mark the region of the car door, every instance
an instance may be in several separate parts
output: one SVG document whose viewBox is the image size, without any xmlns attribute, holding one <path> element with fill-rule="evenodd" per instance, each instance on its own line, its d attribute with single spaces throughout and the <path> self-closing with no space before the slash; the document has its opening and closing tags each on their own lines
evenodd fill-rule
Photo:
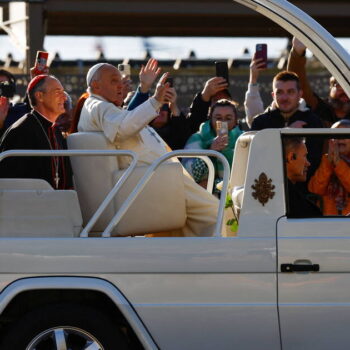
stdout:
<svg viewBox="0 0 350 350">
<path fill-rule="evenodd" d="M 350 256 L 349 251 L 350 245 L 350 223 L 348 217 L 332 217 L 317 219 L 290 219 L 283 216 L 277 223 L 278 276 L 278 300 L 282 349 L 340 349 L 347 348 L 350 340 L 350 334 L 347 329 L 350 322 L 350 294 L 349 290 L 350 276 Z M 281 0 L 234 0 L 270 18 L 304 43 L 339 82 L 350 97 L 350 56 L 339 43 L 322 27 L 305 13 L 288 2 Z M 289 272 L 294 269 L 298 272 Z"/>
<path fill-rule="evenodd" d="M 279 220 L 277 228 L 278 240 L 278 299 L 282 346 L 284 350 L 297 349 L 346 349 L 350 341 L 350 334 L 348 328 L 350 321 L 350 217 L 333 217 L 297 219 L 289 219 L 285 217 Z"/>
</svg>

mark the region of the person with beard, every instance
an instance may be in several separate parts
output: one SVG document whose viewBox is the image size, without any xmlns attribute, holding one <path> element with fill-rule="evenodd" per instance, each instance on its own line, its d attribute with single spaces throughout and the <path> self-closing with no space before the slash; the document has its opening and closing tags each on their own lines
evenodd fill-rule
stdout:
<svg viewBox="0 0 350 350">
<path fill-rule="evenodd" d="M 310 163 L 307 158 L 308 152 L 307 148 L 305 144 L 305 139 L 301 137 L 290 136 L 283 139 L 284 154 L 287 179 L 287 189 L 288 201 L 287 216 L 293 218 L 322 217 L 322 214 L 319 208 L 312 202 L 308 200 L 304 192 L 301 191 L 298 184 L 305 183 Z"/>
<path fill-rule="evenodd" d="M 322 204 L 323 214 L 327 216 L 337 215 L 341 215 L 345 216 L 350 214 L 350 176 L 350 139 L 330 139 L 328 147 L 328 153 L 323 155 L 320 166 L 310 180 L 308 186 L 309 191 L 318 195 L 322 196 Z M 346 119 L 343 119 L 332 125 L 332 128 L 350 128 L 350 120 Z"/>
<path fill-rule="evenodd" d="M 330 86 L 328 99 L 324 100 L 312 91 L 306 75 L 306 71 L 305 67 L 306 63 L 306 59 L 305 55 L 306 51 L 306 46 L 294 37 L 292 43 L 292 48 L 289 55 L 287 69 L 298 74 L 300 80 L 300 84 L 303 91 L 303 96 L 307 104 L 311 108 L 313 112 L 319 116 L 324 127 L 330 127 L 332 124 L 340 119 L 350 119 L 350 99 L 345 93 L 343 89 L 333 76 L 330 79 Z"/>
<path fill-rule="evenodd" d="M 251 130 L 260 130 L 268 128 L 282 128 L 286 127 L 295 128 L 321 128 L 322 124 L 318 116 L 306 107 L 304 100 L 302 99 L 303 91 L 301 90 L 298 76 L 294 72 L 286 71 L 282 71 L 275 76 L 273 80 L 273 89 L 272 93 L 273 101 L 272 105 L 263 113 L 257 116 L 253 120 Z M 310 172 L 307 176 L 311 176 L 318 166 L 320 162 L 322 154 L 322 140 L 314 139 L 309 138 L 305 143 L 309 151 L 309 155 L 311 162 Z"/>
</svg>

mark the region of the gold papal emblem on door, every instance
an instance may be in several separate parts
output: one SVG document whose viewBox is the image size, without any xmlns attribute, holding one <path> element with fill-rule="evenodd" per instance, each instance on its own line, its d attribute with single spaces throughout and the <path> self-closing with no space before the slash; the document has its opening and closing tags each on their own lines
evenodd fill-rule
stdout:
<svg viewBox="0 0 350 350">
<path fill-rule="evenodd" d="M 264 206 L 268 201 L 274 197 L 275 193 L 274 191 L 275 187 L 272 183 L 272 179 L 267 177 L 267 176 L 263 171 L 259 176 L 259 178 L 254 180 L 255 183 L 250 187 L 255 191 L 253 193 L 252 191 L 252 196 L 257 200 Z"/>
</svg>

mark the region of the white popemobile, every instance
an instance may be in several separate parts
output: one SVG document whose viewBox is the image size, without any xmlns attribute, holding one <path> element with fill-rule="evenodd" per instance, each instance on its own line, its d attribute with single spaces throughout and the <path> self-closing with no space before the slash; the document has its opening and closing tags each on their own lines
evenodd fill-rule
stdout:
<svg viewBox="0 0 350 350">
<path fill-rule="evenodd" d="M 46 181 L 22 179 L 0 179 L 0 350 L 137 349 L 192 350 L 197 349 L 346 349 L 350 341 L 350 217 L 288 218 L 283 159 L 282 139 L 287 135 L 322 135 L 326 137 L 350 137 L 346 129 L 268 129 L 260 132 L 245 133 L 238 139 L 231 177 L 226 160 L 223 190 L 232 189 L 235 211 L 239 218 L 239 228 L 236 236 L 228 237 L 221 233 L 224 199 L 221 200 L 215 237 L 171 237 L 147 238 L 141 234 L 181 227 L 185 220 L 184 200 L 180 164 L 154 165 L 148 170 L 136 167 L 136 158 L 126 171 L 119 171 L 115 154 L 135 156 L 131 151 L 114 150 L 100 133 L 79 133 L 71 135 L 68 140 L 77 191 L 54 191 Z M 331 35 L 307 15 L 285 0 L 234 0 L 274 20 L 303 42 L 329 70 L 350 97 L 350 57 Z M 18 154 L 53 154 L 48 151 L 9 151 L 0 155 L 0 159 Z M 212 151 L 201 151 L 198 155 L 221 155 Z"/>
</svg>

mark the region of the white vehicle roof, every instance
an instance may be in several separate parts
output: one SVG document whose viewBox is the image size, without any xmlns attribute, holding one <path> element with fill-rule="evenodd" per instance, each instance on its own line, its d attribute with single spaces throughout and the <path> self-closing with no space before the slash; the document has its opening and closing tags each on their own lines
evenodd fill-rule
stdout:
<svg viewBox="0 0 350 350">
<path fill-rule="evenodd" d="M 323 64 L 336 79 L 340 84 L 349 97 L 350 95 L 350 56 L 334 37 L 317 22 L 304 12 L 292 4 L 285 0 L 233 0 L 260 13 L 275 22 L 303 42 L 306 46 Z"/>
</svg>

